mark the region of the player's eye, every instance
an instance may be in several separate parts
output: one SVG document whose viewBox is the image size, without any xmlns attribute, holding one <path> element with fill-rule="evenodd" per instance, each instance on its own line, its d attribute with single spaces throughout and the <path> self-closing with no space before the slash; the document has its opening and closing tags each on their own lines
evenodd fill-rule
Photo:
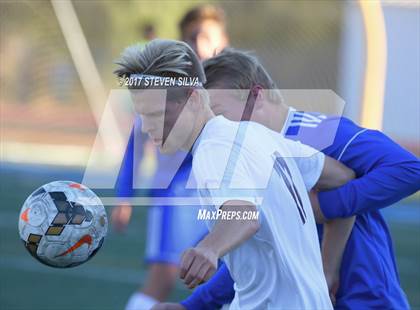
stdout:
<svg viewBox="0 0 420 310">
<path fill-rule="evenodd" d="M 147 117 L 154 118 L 159 116 L 161 114 L 157 112 L 152 112 L 154 113 L 147 113 Z"/>
</svg>

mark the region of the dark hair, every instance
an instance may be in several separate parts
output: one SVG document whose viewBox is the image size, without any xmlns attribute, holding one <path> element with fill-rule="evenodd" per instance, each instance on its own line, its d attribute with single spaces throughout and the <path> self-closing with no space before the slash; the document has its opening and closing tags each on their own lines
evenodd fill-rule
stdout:
<svg viewBox="0 0 420 310">
<path fill-rule="evenodd" d="M 151 23 L 147 23 L 143 25 L 142 25 L 140 29 L 143 37 L 145 39 L 150 40 L 154 39 L 156 35 L 155 34 L 155 26 Z"/>
<path fill-rule="evenodd" d="M 223 10 L 219 7 L 211 5 L 201 5 L 196 7 L 195 7 L 187 12 L 182 19 L 179 24 L 179 28 L 181 32 L 181 39 L 185 40 L 189 33 L 189 32 L 195 25 L 207 20 L 213 20 L 219 23 L 223 27 L 225 27 L 225 14 Z"/>
</svg>

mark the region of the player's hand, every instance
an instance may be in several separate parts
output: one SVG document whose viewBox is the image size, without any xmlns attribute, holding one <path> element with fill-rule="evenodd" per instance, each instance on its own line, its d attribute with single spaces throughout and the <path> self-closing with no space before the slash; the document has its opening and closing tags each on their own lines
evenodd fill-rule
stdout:
<svg viewBox="0 0 420 310">
<path fill-rule="evenodd" d="M 121 203 L 121 204 L 113 208 L 111 215 L 111 222 L 114 230 L 118 232 L 122 232 L 125 231 L 129 222 L 131 217 L 132 209 L 131 205 L 130 205 L 126 203 Z"/>
<path fill-rule="evenodd" d="M 157 303 L 159 304 L 155 304 L 151 309 L 152 310 L 186 310 L 186 308 L 180 304 L 176 303 Z"/>
<path fill-rule="evenodd" d="M 331 272 L 324 270 L 324 273 L 326 278 L 329 291 L 330 300 L 335 307 L 336 304 L 336 296 L 339 286 L 339 271 L 333 272 Z"/>
<path fill-rule="evenodd" d="M 184 282 L 189 289 L 193 289 L 198 285 L 208 280 L 215 272 L 217 268 L 218 257 L 215 252 L 208 248 L 204 247 L 194 247 L 186 250 L 183 254 L 181 259 L 180 272 L 180 278 L 184 280 Z"/>
</svg>

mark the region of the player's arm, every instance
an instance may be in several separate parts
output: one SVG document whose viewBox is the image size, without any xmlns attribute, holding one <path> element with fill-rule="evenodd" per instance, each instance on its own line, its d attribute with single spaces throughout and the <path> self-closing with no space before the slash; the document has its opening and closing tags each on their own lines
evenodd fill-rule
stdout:
<svg viewBox="0 0 420 310">
<path fill-rule="evenodd" d="M 318 191 L 322 191 L 337 188 L 345 184 L 356 177 L 355 172 L 338 161 L 306 145 L 300 144 L 302 143 L 284 139 L 294 159 L 303 178 L 306 188 L 309 193 L 311 190 Z M 325 219 L 318 203 L 312 203 L 313 212 L 318 223 L 324 223 Z"/>
<path fill-rule="evenodd" d="M 343 219 L 335 219 L 326 221 L 321 211 L 317 197 L 317 190 L 323 190 L 340 187 L 356 177 L 354 171 L 337 161 L 316 151 L 309 147 L 298 143 L 290 144 L 292 152 L 296 157 L 296 162 L 305 182 L 308 191 L 311 191 L 310 195 L 311 203 L 317 222 L 321 223 L 324 222 L 324 231 L 322 247 L 322 254 L 324 269 L 332 301 L 334 302 L 335 296 L 339 281 L 339 272 L 343 253 L 355 221 L 355 217 Z"/>
<path fill-rule="evenodd" d="M 323 222 L 323 232 L 321 248 L 324 273 L 326 278 L 329 290 L 331 300 L 335 305 L 335 295 L 339 286 L 339 277 L 342 258 L 345 248 L 355 222 L 355 216 L 347 218 L 339 218 L 325 221 L 320 208 L 317 191 L 312 190 L 310 193 L 311 206 L 316 214 L 318 211 L 318 218 L 321 218 Z"/>
<path fill-rule="evenodd" d="M 367 130 L 356 136 L 342 151 L 342 157 L 341 161 L 356 171 L 360 177 L 335 190 L 324 192 L 319 194 L 320 203 L 323 214 L 329 219 L 343 217 L 347 217 L 368 211 L 385 207 L 390 205 L 420 190 L 420 162 L 418 158 L 398 145 L 379 131 Z"/>
<path fill-rule="evenodd" d="M 340 278 L 339 278 L 342 259 L 345 248 L 355 222 L 355 216 L 348 218 L 341 218 L 328 221 L 324 224 L 323 231 L 323 235 L 321 249 L 324 272 L 327 282 L 332 303 L 335 305 L 335 296 L 339 287 Z"/>
<path fill-rule="evenodd" d="M 338 161 L 328 156 L 325 156 L 324 164 L 322 170 L 321 174 L 318 179 L 311 191 L 310 195 L 312 208 L 317 222 L 318 224 L 322 224 L 328 222 L 324 216 L 317 198 L 315 196 L 319 191 L 323 191 L 337 188 L 343 185 L 352 180 L 356 177 L 355 172 Z M 350 223 L 354 220 L 349 220 Z"/>
<path fill-rule="evenodd" d="M 314 189 L 318 191 L 323 191 L 337 188 L 345 184 L 351 180 L 356 176 L 354 171 L 338 161 L 328 156 L 325 156 L 324 165 L 320 176 L 318 180 L 314 186 Z"/>
<path fill-rule="evenodd" d="M 209 310 L 220 309 L 223 305 L 228 304 L 233 300 L 235 292 L 233 287 L 234 283 L 226 266 L 223 262 L 216 273 L 211 277 L 209 281 L 197 287 L 189 297 L 179 303 L 163 303 L 155 305 L 151 310 L 193 310 L 197 309 L 204 310 Z"/>
<path fill-rule="evenodd" d="M 144 142 L 140 134 L 137 138 L 136 132 L 136 128 L 140 128 L 141 124 L 137 121 L 130 135 L 117 180 L 116 185 L 116 193 L 120 200 L 119 204 L 112 209 L 111 222 L 115 230 L 119 231 L 123 231 L 126 227 L 131 217 L 132 210 L 131 203 L 120 198 L 133 197 L 133 175 L 135 158 L 134 155 L 134 144 L 135 137 L 139 143 Z M 139 154 L 136 154 L 140 162 L 143 154 L 143 148 L 141 148 Z M 139 139 L 142 139 L 140 142 Z"/>
<path fill-rule="evenodd" d="M 320 193 L 322 211 L 330 218 L 335 218 L 335 222 L 347 220 L 338 218 L 341 216 L 345 217 L 371 210 L 381 208 L 391 204 L 415 192 L 420 189 L 420 161 L 415 157 L 378 131 L 367 130 L 354 139 L 342 153 L 344 162 L 355 169 L 361 177 L 352 181 L 333 191 Z M 327 226 L 324 226 L 323 255 L 324 269 L 332 296 L 338 288 L 338 264 L 324 264 L 332 255 L 325 244 L 334 242 L 334 233 L 329 231 Z M 329 203 L 334 200 L 334 204 Z"/>
<path fill-rule="evenodd" d="M 318 223 L 323 223 L 324 225 L 321 248 L 324 271 L 329 290 L 331 300 L 335 305 L 335 296 L 339 286 L 339 273 L 343 254 L 348 240 L 355 222 L 355 216 L 347 218 L 341 218 L 326 220 L 321 210 L 317 196 L 318 190 L 327 190 L 333 188 L 337 188 L 356 178 L 355 172 L 336 160 L 326 156 L 321 175 L 314 188 L 310 193 L 311 203 L 313 209 Z"/>
<path fill-rule="evenodd" d="M 186 285 L 191 289 L 208 280 L 215 272 L 217 268 L 217 261 L 228 252 L 235 248 L 255 234 L 258 230 L 260 225 L 258 219 L 252 220 L 244 220 L 240 218 L 224 219 L 219 218 L 210 233 L 195 247 L 185 251 L 182 257 L 180 267 L 180 276 Z M 235 200 L 231 200 L 226 202 L 220 207 L 223 212 L 236 212 L 239 210 L 242 212 L 256 212 L 257 210 L 255 205 L 247 201 Z"/>
<path fill-rule="evenodd" d="M 116 184 L 116 191 L 117 197 L 122 198 L 131 197 L 133 194 L 133 172 L 134 150 L 134 131 L 132 131 L 130 136 L 124 156 L 119 173 Z M 121 199 L 118 205 L 112 209 L 111 217 L 111 221 L 113 228 L 117 231 L 123 231 L 128 223 L 131 216 L 132 208 L 130 204 L 126 201 Z"/>
<path fill-rule="evenodd" d="M 217 271 L 209 281 L 201 285 L 186 299 L 180 303 L 188 310 L 200 309 L 207 310 L 219 309 L 225 304 L 229 304 L 233 300 L 235 293 L 233 285 L 234 285 L 234 281 L 230 275 L 229 271 L 223 262 Z"/>
<path fill-rule="evenodd" d="M 329 290 L 331 300 L 335 305 L 335 296 L 339 286 L 339 274 L 344 250 L 351 233 L 355 220 L 355 216 L 347 218 L 341 218 L 326 220 L 322 213 L 317 196 L 317 190 L 323 190 L 340 187 L 355 178 L 355 172 L 332 158 L 326 156 L 320 178 L 315 185 L 315 189 L 311 191 L 310 195 L 312 207 L 318 223 L 324 223 L 322 242 L 322 256 L 324 271 Z"/>
<path fill-rule="evenodd" d="M 193 162 L 192 169 L 199 193 L 205 205 L 210 206 L 214 212 L 232 214 L 237 211 L 246 212 L 256 212 L 256 208 L 258 194 L 255 189 L 254 178 L 250 175 L 248 166 L 250 153 L 243 148 L 233 162 L 230 157 L 232 144 L 219 141 L 212 140 L 201 144 L 193 156 Z M 213 220 L 211 232 L 194 248 L 187 250 L 181 259 L 180 276 L 189 288 L 193 288 L 202 282 L 207 281 L 217 268 L 217 260 L 255 234 L 259 230 L 259 219 L 243 219 L 241 215 L 231 218 L 220 216 Z M 235 166 L 235 173 L 229 176 L 229 186 L 225 185 L 226 171 Z M 242 190 L 240 196 L 233 188 L 246 188 L 246 197 Z"/>
</svg>

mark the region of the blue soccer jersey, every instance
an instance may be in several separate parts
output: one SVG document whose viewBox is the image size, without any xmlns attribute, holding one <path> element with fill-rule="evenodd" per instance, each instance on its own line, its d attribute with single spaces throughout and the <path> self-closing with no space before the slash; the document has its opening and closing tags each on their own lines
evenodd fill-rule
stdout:
<svg viewBox="0 0 420 310">
<path fill-rule="evenodd" d="M 325 154 L 338 160 L 355 171 L 357 175 L 356 179 L 339 188 L 319 195 L 321 209 L 327 218 L 331 219 L 356 215 L 356 221 L 344 252 L 340 273 L 340 287 L 336 295 L 337 301 L 336 308 L 345 309 L 405 309 L 409 307 L 405 293 L 401 289 L 390 233 L 380 211 L 381 208 L 388 206 L 420 190 L 420 162 L 417 157 L 405 150 L 379 131 L 365 129 L 358 126 L 345 117 L 329 117 L 315 113 L 306 113 L 290 110 L 282 132 L 288 138 L 299 141 L 320 150 Z M 226 267 L 222 265 L 211 281 L 197 288 L 191 296 L 181 303 L 188 309 L 214 309 L 230 302 L 234 295 L 233 282 Z"/>
</svg>

